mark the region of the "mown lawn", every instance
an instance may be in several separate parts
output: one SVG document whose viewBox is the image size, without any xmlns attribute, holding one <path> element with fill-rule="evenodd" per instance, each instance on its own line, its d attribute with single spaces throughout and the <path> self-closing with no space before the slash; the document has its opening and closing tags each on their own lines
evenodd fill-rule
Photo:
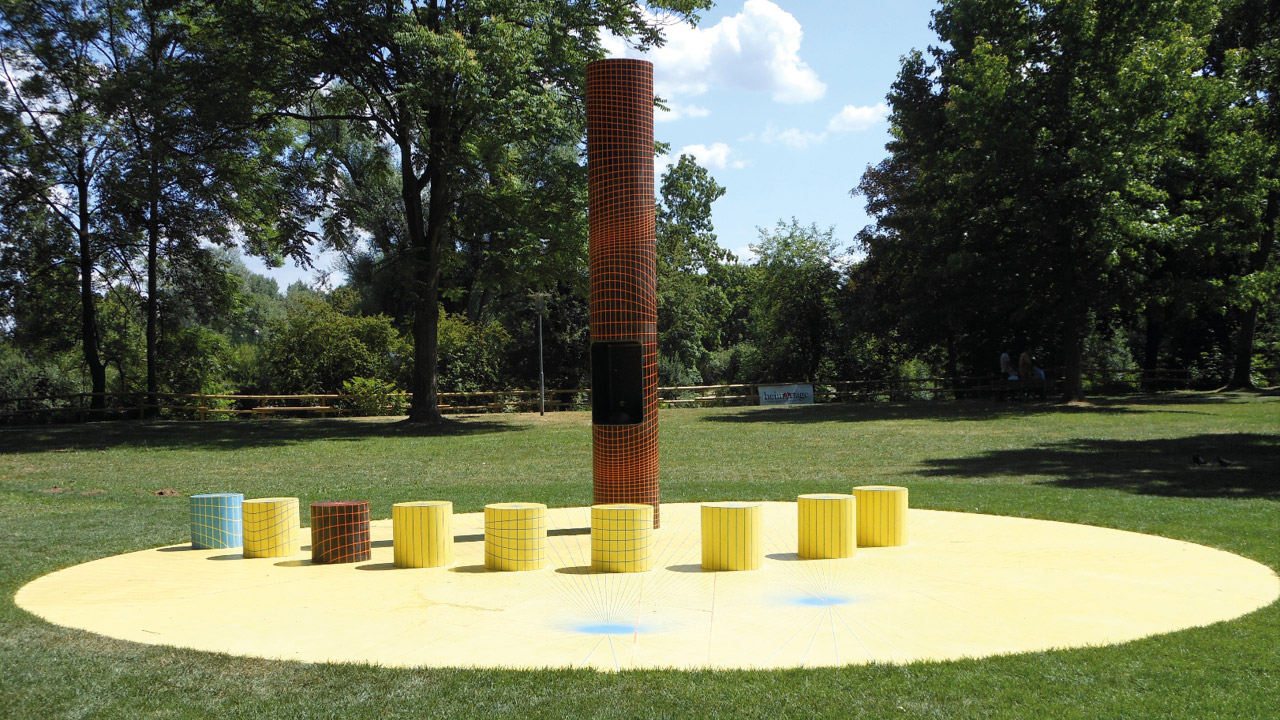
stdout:
<svg viewBox="0 0 1280 720">
<path fill-rule="evenodd" d="M 188 540 L 187 494 L 234 490 L 253 496 L 294 495 L 306 503 L 320 499 L 369 498 L 376 517 L 388 517 L 393 502 L 431 497 L 452 499 L 458 512 L 479 511 L 487 502 L 525 500 L 559 506 L 591 503 L 589 415 L 566 414 L 465 417 L 434 433 L 383 420 L 167 422 L 0 429 L 0 718 L 89 717 L 778 717 L 1263 718 L 1280 717 L 1280 603 L 1234 621 L 1110 647 L 1015 655 L 975 661 L 760 672 L 422 670 L 264 661 L 128 643 L 50 625 L 16 608 L 12 596 L 23 584 L 45 573 L 94 558 Z M 1091 406 L 965 403 L 925 403 L 662 411 L 662 500 L 794 499 L 797 494 L 875 483 L 908 485 L 913 506 L 1045 518 L 1153 533 L 1227 549 L 1280 569 L 1280 397 L 1183 394 L 1152 398 L 1098 400 Z"/>
</svg>

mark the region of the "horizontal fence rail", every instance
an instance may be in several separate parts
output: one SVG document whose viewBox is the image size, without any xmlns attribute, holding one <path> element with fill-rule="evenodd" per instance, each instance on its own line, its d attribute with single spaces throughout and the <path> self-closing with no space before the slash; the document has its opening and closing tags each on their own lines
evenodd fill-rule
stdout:
<svg viewBox="0 0 1280 720">
<path fill-rule="evenodd" d="M 156 393 L 154 403 L 146 392 L 101 393 L 102 407 L 92 408 L 93 393 L 11 398 L 0 398 L 0 422 L 71 422 L 95 419 L 126 419 L 153 416 L 202 420 L 220 417 L 297 417 L 406 414 L 411 400 L 409 393 L 256 395 Z M 938 377 L 852 380 L 813 384 L 815 403 L 930 400 L 1047 398 L 1061 392 L 1063 372 L 1052 370 L 1045 381 L 1012 381 L 996 376 Z M 1189 388 L 1192 380 L 1190 371 L 1174 369 L 1151 371 L 1091 368 L 1084 371 L 1085 386 L 1095 393 L 1154 392 Z M 437 397 L 443 413 L 523 412 L 539 409 L 539 390 L 515 389 L 498 391 L 444 392 Z M 758 405 L 760 386 L 780 383 L 710 385 L 659 387 L 659 401 L 664 407 Z M 547 389 L 545 407 L 550 412 L 589 408 L 591 391 L 585 388 Z"/>
</svg>

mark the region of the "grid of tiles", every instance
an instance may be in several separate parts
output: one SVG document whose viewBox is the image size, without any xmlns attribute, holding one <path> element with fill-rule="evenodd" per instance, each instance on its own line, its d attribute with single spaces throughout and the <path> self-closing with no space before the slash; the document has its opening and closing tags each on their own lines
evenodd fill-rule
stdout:
<svg viewBox="0 0 1280 720">
<path fill-rule="evenodd" d="M 852 493 L 857 499 L 857 544 L 861 547 L 901 546 L 907 544 L 907 528 L 908 488 L 893 486 L 857 486 L 852 489 Z"/>
<path fill-rule="evenodd" d="M 318 564 L 334 564 L 367 561 L 371 556 L 370 519 L 370 501 L 327 501 L 311 503 L 311 522 L 312 562 Z"/>
<path fill-rule="evenodd" d="M 295 555 L 301 550 L 299 500 L 295 497 L 281 498 L 261 498 L 244 500 L 242 505 L 244 525 L 244 536 L 243 555 L 247 558 L 284 557 Z"/>
<path fill-rule="evenodd" d="M 798 557 L 809 559 L 834 559 L 854 557 L 857 548 L 856 525 L 856 510 L 857 500 L 853 495 L 837 494 L 808 494 L 798 496 Z"/>
<path fill-rule="evenodd" d="M 490 570 L 519 571 L 541 569 L 546 564 L 548 548 L 547 538 L 548 518 L 546 505 L 536 503 L 496 503 L 487 505 L 484 510 L 485 524 L 485 567 Z"/>
<path fill-rule="evenodd" d="M 189 513 L 191 529 L 191 544 L 194 549 L 220 549 L 241 547 L 243 543 L 243 523 L 242 506 L 244 498 L 242 493 L 210 493 L 193 495 L 189 499 Z"/>
<path fill-rule="evenodd" d="M 453 504 L 449 501 L 415 501 L 396 503 L 392 508 L 393 540 L 393 563 L 396 567 L 409 568 L 427 568 L 448 566 L 454 562 L 454 541 L 452 527 Z"/>
<path fill-rule="evenodd" d="M 763 506 L 758 503 L 725 502 L 721 503 L 704 503 L 701 507 L 701 565 L 704 570 L 719 570 L 734 571 L 759 569 L 763 562 Z"/>
<path fill-rule="evenodd" d="M 644 572 L 652 569 L 653 527 L 653 507 L 645 504 L 610 504 L 606 505 L 594 505 L 591 509 L 591 565 L 593 570 L 599 572 Z"/>
<path fill-rule="evenodd" d="M 653 506 L 655 527 L 660 524 L 658 484 L 656 259 L 653 149 L 653 64 L 636 59 L 609 59 L 589 63 L 586 73 L 587 100 L 591 301 L 591 340 L 636 340 L 642 344 L 644 421 L 635 425 L 593 425 L 593 462 L 594 500 L 595 504 L 644 503 Z"/>
</svg>

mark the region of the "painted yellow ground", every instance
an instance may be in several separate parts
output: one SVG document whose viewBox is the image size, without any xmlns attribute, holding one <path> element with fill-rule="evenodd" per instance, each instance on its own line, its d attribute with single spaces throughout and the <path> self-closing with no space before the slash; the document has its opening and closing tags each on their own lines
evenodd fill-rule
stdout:
<svg viewBox="0 0 1280 720">
<path fill-rule="evenodd" d="M 530 572 L 485 572 L 483 565 L 483 513 L 455 515 L 456 563 L 450 568 L 402 569 L 393 567 L 390 520 L 373 523 L 373 560 L 351 565 L 312 566 L 304 530 L 302 554 L 287 558 L 245 559 L 236 551 L 166 547 L 103 559 L 44 576 L 18 591 L 17 604 L 51 622 L 138 642 L 301 661 L 355 661 L 397 666 L 588 667 L 770 668 L 944 659 L 1113 643 L 1237 617 L 1280 598 L 1280 578 L 1261 564 L 1219 550 L 1153 536 L 1064 523 L 911 509 L 908 546 L 859 549 L 853 559 L 801 560 L 796 557 L 796 503 L 765 503 L 765 563 L 760 571 L 701 572 L 699 505 L 663 505 L 653 571 L 634 574 L 593 574 L 590 570 L 589 508 L 552 509 L 548 568 Z"/>
</svg>

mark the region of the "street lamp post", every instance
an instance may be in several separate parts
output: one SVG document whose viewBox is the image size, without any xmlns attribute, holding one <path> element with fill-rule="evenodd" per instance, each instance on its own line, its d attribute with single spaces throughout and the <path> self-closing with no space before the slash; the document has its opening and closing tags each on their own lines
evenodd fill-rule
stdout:
<svg viewBox="0 0 1280 720">
<path fill-rule="evenodd" d="M 545 382 L 543 358 L 543 338 L 542 321 L 546 303 L 549 293 L 543 292 L 533 292 L 528 295 L 533 299 L 538 313 L 538 348 L 539 370 L 539 400 L 540 416 L 545 416 Z"/>
</svg>

